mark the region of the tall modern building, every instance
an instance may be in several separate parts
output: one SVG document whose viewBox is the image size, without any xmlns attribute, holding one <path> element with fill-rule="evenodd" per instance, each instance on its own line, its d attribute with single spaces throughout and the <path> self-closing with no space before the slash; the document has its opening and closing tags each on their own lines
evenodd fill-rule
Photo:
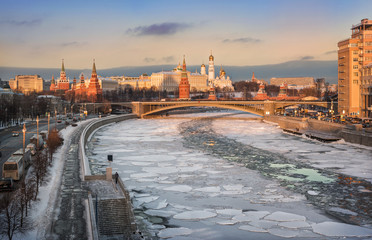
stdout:
<svg viewBox="0 0 372 240">
<path fill-rule="evenodd" d="M 372 62 L 372 20 L 362 19 L 360 24 L 352 25 L 351 31 L 352 29 L 351 37 L 338 43 L 338 86 L 339 84 L 338 93 L 338 110 L 340 114 L 356 116 L 362 116 L 362 107 L 363 95 L 361 90 L 362 86 L 363 73 L 363 68 Z"/>
</svg>

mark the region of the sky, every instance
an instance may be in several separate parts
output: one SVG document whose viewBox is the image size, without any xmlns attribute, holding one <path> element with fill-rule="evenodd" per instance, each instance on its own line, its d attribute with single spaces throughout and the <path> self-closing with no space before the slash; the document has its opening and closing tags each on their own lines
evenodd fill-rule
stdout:
<svg viewBox="0 0 372 240">
<path fill-rule="evenodd" d="M 90 68 L 94 58 L 98 69 L 112 68 L 123 66 L 139 66 L 169 64 L 178 64 L 184 54 L 188 65 L 208 64 L 208 57 L 212 50 L 216 65 L 245 66 L 273 64 L 298 60 L 336 60 L 337 42 L 350 37 L 352 24 L 358 24 L 362 18 L 372 19 L 372 0 L 234 0 L 174 1 L 162 0 L 152 1 L 138 0 L 132 1 L 118 0 L 96 1 L 98 0 L 80 1 L 66 0 L 62 1 L 38 0 L 0 0 L 0 66 L 54 68 L 61 66 L 61 59 L 65 60 L 65 67 L 71 69 Z"/>
</svg>

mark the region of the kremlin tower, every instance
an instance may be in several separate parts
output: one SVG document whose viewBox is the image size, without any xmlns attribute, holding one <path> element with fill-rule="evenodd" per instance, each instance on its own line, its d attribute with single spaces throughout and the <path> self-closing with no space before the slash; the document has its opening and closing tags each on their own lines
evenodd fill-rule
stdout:
<svg viewBox="0 0 372 240">
<path fill-rule="evenodd" d="M 74 91 L 76 90 L 76 83 L 77 85 L 76 77 L 74 77 L 73 82 L 71 89 Z"/>
<path fill-rule="evenodd" d="M 257 96 L 253 98 L 255 99 L 253 100 L 264 100 L 269 99 L 269 98 L 265 90 L 265 86 L 262 82 L 259 87 L 259 89 L 257 93 Z"/>
<path fill-rule="evenodd" d="M 96 102 L 101 101 L 102 97 L 102 90 L 98 81 L 95 63 L 94 59 L 93 61 L 93 66 L 92 73 L 87 91 L 87 96 L 89 101 L 92 102 Z"/>
<path fill-rule="evenodd" d="M 184 55 L 183 62 L 181 77 L 181 80 L 179 86 L 179 99 L 190 99 L 190 82 L 189 84 L 186 68 L 185 57 Z"/>
<path fill-rule="evenodd" d="M 50 88 L 50 91 L 55 91 L 56 90 L 56 86 L 54 76 L 53 74 L 52 77 Z"/>
<path fill-rule="evenodd" d="M 62 68 L 60 74 L 60 78 L 57 84 L 56 91 L 60 90 L 64 92 L 68 90 L 69 90 L 69 82 L 66 78 L 66 75 L 64 65 L 64 61 L 62 58 Z"/>
<path fill-rule="evenodd" d="M 287 85 L 286 83 L 282 83 L 280 86 L 280 90 L 278 96 L 277 100 L 278 99 L 279 100 L 286 99 L 287 97 Z"/>
</svg>

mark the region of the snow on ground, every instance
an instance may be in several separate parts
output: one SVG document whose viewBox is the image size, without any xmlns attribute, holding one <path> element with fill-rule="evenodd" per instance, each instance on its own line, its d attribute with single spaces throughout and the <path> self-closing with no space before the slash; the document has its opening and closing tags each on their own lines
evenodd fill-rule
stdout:
<svg viewBox="0 0 372 240">
<path fill-rule="evenodd" d="M 55 154 L 53 156 L 53 162 L 52 166 L 48 169 L 48 173 L 46 178 L 43 184 L 39 188 L 39 192 L 37 201 L 32 202 L 29 217 L 33 225 L 33 230 L 29 231 L 24 235 L 16 236 L 16 238 L 21 240 L 26 239 L 45 239 L 48 229 L 50 229 L 50 225 L 53 221 L 54 213 L 59 211 L 58 209 L 54 209 L 58 195 L 58 191 L 60 188 L 65 158 L 63 157 L 65 152 L 67 152 L 70 146 L 70 140 L 75 131 L 79 127 L 72 127 L 70 126 L 66 128 L 61 130 L 60 133 L 64 140 L 64 145 L 56 150 Z M 87 122 L 92 120 L 87 120 L 83 122 L 79 122 L 78 125 L 87 123 Z M 28 171 L 29 175 L 32 170 L 31 167 Z"/>
<path fill-rule="evenodd" d="M 322 239 L 336 239 L 346 237 L 372 236 L 370 229 L 348 225 L 337 236 L 338 223 L 307 203 L 304 196 L 286 190 L 277 183 L 263 177 L 255 171 L 244 167 L 240 164 L 226 161 L 183 146 L 182 139 L 178 132 L 178 125 L 186 120 L 141 119 L 126 121 L 102 128 L 92 139 L 91 146 L 95 155 L 90 156 L 92 171 L 98 173 L 104 169 L 107 154 L 114 154 L 113 171 L 118 172 L 131 194 L 137 220 L 147 223 L 150 233 L 161 238 L 188 239 L 247 239 L 247 235 L 253 239 L 303 238 Z M 244 143 L 280 152 L 293 157 L 301 155 L 310 156 L 305 160 L 320 158 L 325 160 L 336 153 L 336 157 L 341 157 L 347 165 L 348 159 L 342 155 L 350 150 L 361 159 L 367 159 L 370 150 L 362 150 L 352 146 L 332 144 L 328 146 L 311 141 L 284 135 L 273 125 L 250 121 L 214 121 L 214 129 L 232 138 L 241 138 Z M 305 151 L 299 149 L 310 149 Z"/>
</svg>

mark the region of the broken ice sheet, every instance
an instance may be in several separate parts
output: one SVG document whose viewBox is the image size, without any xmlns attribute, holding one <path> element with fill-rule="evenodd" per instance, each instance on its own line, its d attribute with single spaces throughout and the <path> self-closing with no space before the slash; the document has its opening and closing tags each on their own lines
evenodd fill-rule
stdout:
<svg viewBox="0 0 372 240">
<path fill-rule="evenodd" d="M 331 237 L 367 237 L 372 236 L 372 229 L 365 228 L 353 225 L 343 223 L 331 222 L 321 222 L 323 223 L 313 224 L 312 227 L 314 232 L 323 235 Z"/>
<path fill-rule="evenodd" d="M 218 186 L 215 186 L 211 187 L 207 187 L 194 189 L 195 191 L 206 192 L 211 192 L 215 193 L 220 192 L 220 187 Z"/>
<path fill-rule="evenodd" d="M 177 214 L 173 218 L 177 219 L 190 220 L 197 220 L 211 218 L 217 216 L 217 214 L 212 212 L 206 211 L 202 211 L 202 210 L 200 211 L 189 211 Z"/>
<path fill-rule="evenodd" d="M 161 209 L 167 207 L 168 204 L 166 200 L 164 199 L 165 200 L 157 201 L 153 201 L 145 204 L 144 206 L 149 209 Z"/>
<path fill-rule="evenodd" d="M 242 214 L 242 210 L 238 209 L 219 209 L 215 211 L 219 214 L 226 215 L 230 215 L 234 216 L 236 215 L 240 215 Z"/>
<path fill-rule="evenodd" d="M 298 221 L 305 221 L 306 219 L 306 217 L 300 215 L 289 213 L 278 211 L 269 215 L 264 218 L 265 220 L 269 220 L 281 222 Z"/>
<path fill-rule="evenodd" d="M 243 225 L 241 226 L 237 229 L 253 232 L 259 232 L 263 233 L 268 231 L 267 230 L 257 227 L 256 227 L 249 225 Z"/>
<path fill-rule="evenodd" d="M 239 222 L 235 220 L 225 220 L 227 221 L 216 222 L 217 224 L 222 225 L 233 225 Z"/>
<path fill-rule="evenodd" d="M 173 186 L 164 188 L 164 190 L 169 191 L 185 192 L 190 192 L 192 189 L 193 188 L 187 185 L 175 185 Z"/>
<path fill-rule="evenodd" d="M 172 211 L 158 210 L 154 210 L 150 209 L 152 210 L 146 210 L 144 213 L 151 216 L 168 217 L 170 217 L 176 214 L 177 212 Z"/>
<path fill-rule="evenodd" d="M 184 227 L 179 227 L 181 228 L 169 228 L 161 230 L 157 235 L 161 238 L 170 238 L 178 236 L 187 235 L 191 234 L 192 232 L 193 231 L 189 229 Z"/>
<path fill-rule="evenodd" d="M 304 221 L 294 221 L 292 222 L 282 222 L 278 224 L 278 225 L 282 227 L 294 229 L 301 228 L 306 228 L 310 227 L 310 224 Z"/>
<path fill-rule="evenodd" d="M 268 229 L 268 232 L 273 235 L 286 238 L 291 238 L 295 237 L 300 233 L 297 231 L 290 231 L 286 229 L 285 229 L 271 228 L 273 229 Z"/>
<path fill-rule="evenodd" d="M 160 197 L 158 196 L 151 196 L 147 197 L 143 197 L 137 198 L 135 200 L 141 204 L 146 203 L 148 203 L 156 200 Z"/>
</svg>

